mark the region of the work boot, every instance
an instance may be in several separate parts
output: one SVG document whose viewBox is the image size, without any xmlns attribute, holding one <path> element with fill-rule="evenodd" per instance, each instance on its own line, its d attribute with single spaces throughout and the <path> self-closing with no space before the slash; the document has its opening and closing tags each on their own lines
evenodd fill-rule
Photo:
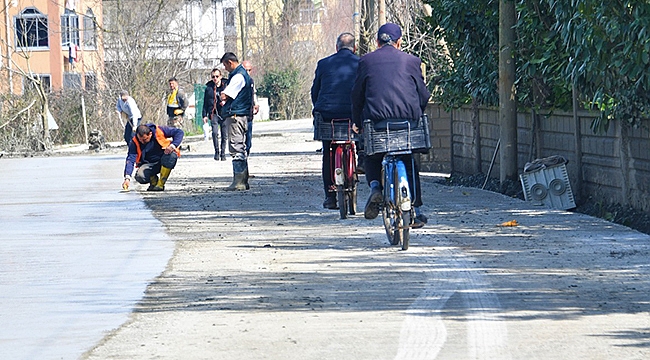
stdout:
<svg viewBox="0 0 650 360">
<path fill-rule="evenodd" d="M 427 217 L 423 214 L 421 212 L 419 207 L 414 207 L 415 217 L 413 220 L 413 225 L 410 227 L 415 228 L 422 228 L 428 221 Z"/>
<path fill-rule="evenodd" d="M 252 177 L 249 173 L 247 160 L 245 160 L 245 169 L 244 174 L 245 172 L 245 177 L 244 181 L 246 190 L 249 190 L 250 188 L 249 181 L 248 181 L 250 177 Z"/>
<path fill-rule="evenodd" d="M 247 169 L 245 160 L 233 160 L 233 181 L 228 187 L 223 190 L 228 191 L 241 191 L 248 190 L 246 186 L 246 171 Z"/>
<path fill-rule="evenodd" d="M 335 194 L 328 194 L 324 202 L 323 203 L 323 207 L 326 209 L 333 209 L 331 210 L 339 209 L 337 201 L 336 196 Z"/>
<path fill-rule="evenodd" d="M 160 173 L 160 177 L 157 184 L 156 185 L 151 191 L 164 191 L 164 186 L 170 174 L 171 170 L 172 169 L 162 166 L 161 169 Z"/>
<path fill-rule="evenodd" d="M 156 175 L 152 175 L 150 178 L 150 184 L 148 188 L 147 187 L 147 191 L 154 191 L 154 189 L 156 186 L 158 182 L 158 176 Z"/>
<path fill-rule="evenodd" d="M 383 196 L 381 188 L 378 181 L 374 180 L 371 183 L 371 193 L 366 204 L 364 211 L 364 217 L 367 219 L 375 219 L 378 215 L 383 203 Z"/>
</svg>

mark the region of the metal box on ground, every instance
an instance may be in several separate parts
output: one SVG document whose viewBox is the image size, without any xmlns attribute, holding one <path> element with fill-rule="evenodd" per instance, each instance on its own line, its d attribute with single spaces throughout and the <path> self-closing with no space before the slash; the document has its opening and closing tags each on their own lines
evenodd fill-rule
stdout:
<svg viewBox="0 0 650 360">
<path fill-rule="evenodd" d="M 576 206 L 565 164 L 561 164 L 521 174 L 520 179 L 524 193 L 525 200 L 540 203 L 550 208 L 565 210 L 575 208 Z"/>
</svg>

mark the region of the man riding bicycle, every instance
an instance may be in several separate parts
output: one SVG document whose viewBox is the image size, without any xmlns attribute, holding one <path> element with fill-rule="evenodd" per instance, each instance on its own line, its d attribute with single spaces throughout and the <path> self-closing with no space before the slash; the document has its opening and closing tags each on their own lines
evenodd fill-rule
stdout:
<svg viewBox="0 0 650 360">
<path fill-rule="evenodd" d="M 314 109 L 314 121 L 330 121 L 334 119 L 340 119 L 351 118 L 351 111 L 350 92 L 357 70 L 359 59 L 355 54 L 356 49 L 354 36 L 349 33 L 343 33 L 337 38 L 336 47 L 336 53 L 319 61 L 315 72 L 315 76 L 311 90 L 311 96 Z M 325 194 L 324 209 L 338 209 L 336 193 L 331 192 L 332 185 L 332 179 L 330 163 L 330 141 L 323 141 L 322 156 L 322 176 Z"/>
<path fill-rule="evenodd" d="M 360 129 L 365 118 L 371 120 L 377 130 L 386 129 L 387 124 L 409 121 L 413 128 L 424 113 L 430 94 L 424 82 L 420 66 L 421 59 L 401 51 L 402 33 L 398 24 L 386 23 L 379 28 L 377 39 L 378 50 L 365 55 L 360 59 L 356 77 L 351 93 L 352 105 L 352 117 L 356 128 Z M 365 206 L 364 215 L 367 220 L 377 218 L 383 202 L 381 179 L 382 160 L 385 153 L 377 153 L 365 158 L 365 175 L 372 192 Z M 411 162 L 406 162 L 407 171 L 415 174 L 411 191 L 415 196 L 413 204 L 415 212 L 414 227 L 422 227 L 428 220 L 420 210 L 422 203 L 418 165 L 415 162 L 415 169 L 411 169 Z"/>
</svg>

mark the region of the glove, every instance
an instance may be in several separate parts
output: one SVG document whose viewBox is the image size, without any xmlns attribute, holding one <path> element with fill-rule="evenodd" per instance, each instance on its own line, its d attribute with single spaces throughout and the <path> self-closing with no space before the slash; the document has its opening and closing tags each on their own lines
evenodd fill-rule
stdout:
<svg viewBox="0 0 650 360">
<path fill-rule="evenodd" d="M 183 114 L 183 110 L 181 109 L 176 109 L 173 111 L 174 115 L 179 115 Z"/>
</svg>

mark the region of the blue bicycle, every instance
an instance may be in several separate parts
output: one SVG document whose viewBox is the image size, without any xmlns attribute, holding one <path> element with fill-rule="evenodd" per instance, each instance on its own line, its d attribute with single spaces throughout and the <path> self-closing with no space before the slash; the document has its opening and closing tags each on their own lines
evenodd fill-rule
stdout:
<svg viewBox="0 0 650 360">
<path fill-rule="evenodd" d="M 431 149 L 427 117 L 424 115 L 413 128 L 410 121 L 387 123 L 385 131 L 375 129 L 374 124 L 369 120 L 364 121 L 364 139 L 366 146 L 366 154 L 371 155 L 377 153 L 385 153 L 382 162 L 382 174 L 383 202 L 381 211 L 386 234 L 391 245 L 402 245 L 402 250 L 407 250 L 409 246 L 410 234 L 410 228 L 414 225 L 415 210 L 412 204 L 414 197 L 412 193 L 410 184 L 414 184 L 415 174 L 415 166 L 413 154 L 414 150 L 420 151 Z M 410 166 L 406 166 L 408 162 Z"/>
</svg>

